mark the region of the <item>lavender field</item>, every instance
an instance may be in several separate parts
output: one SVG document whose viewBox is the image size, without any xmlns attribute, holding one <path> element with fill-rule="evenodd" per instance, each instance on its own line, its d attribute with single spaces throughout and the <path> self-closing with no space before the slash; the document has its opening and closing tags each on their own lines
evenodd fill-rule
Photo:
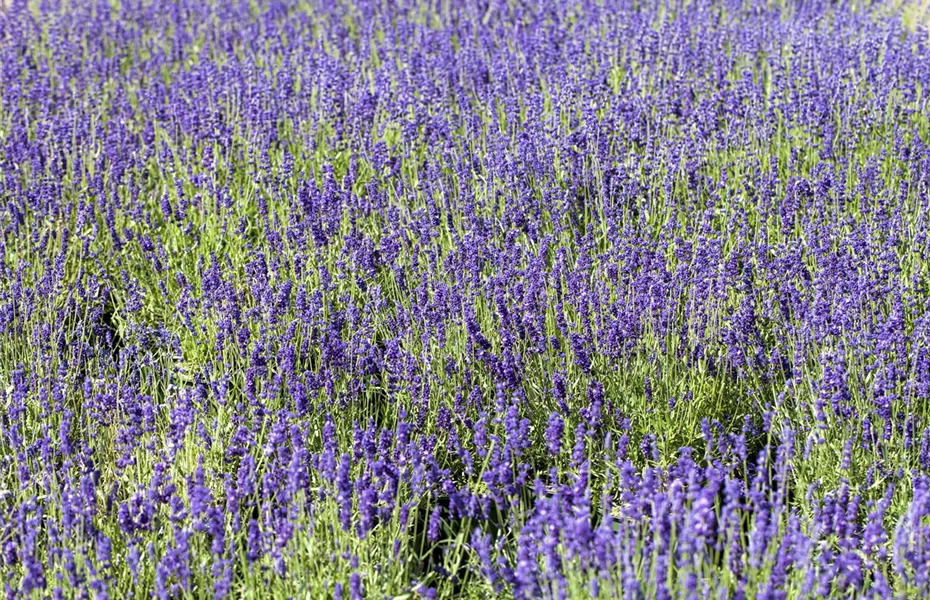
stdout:
<svg viewBox="0 0 930 600">
<path fill-rule="evenodd" d="M 0 585 L 6 598 L 465 599 L 920 598 L 930 592 L 930 1 L 804 0 L 1 0 L 0 31 Z"/>
</svg>

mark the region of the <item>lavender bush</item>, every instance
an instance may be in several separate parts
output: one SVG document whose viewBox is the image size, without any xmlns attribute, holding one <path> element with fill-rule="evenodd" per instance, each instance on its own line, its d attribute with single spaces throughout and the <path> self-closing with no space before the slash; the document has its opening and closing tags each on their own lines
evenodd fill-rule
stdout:
<svg viewBox="0 0 930 600">
<path fill-rule="evenodd" d="M 918 3 L 661 0 L 281 0 L 15 0 L 0 12 L 0 570 L 7 598 L 706 598 L 918 597 L 930 594 L 930 14 Z"/>
</svg>

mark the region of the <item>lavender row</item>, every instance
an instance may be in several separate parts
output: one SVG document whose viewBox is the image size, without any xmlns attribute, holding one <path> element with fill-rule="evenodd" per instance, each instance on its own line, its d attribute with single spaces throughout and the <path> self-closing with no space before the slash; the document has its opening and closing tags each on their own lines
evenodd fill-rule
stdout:
<svg viewBox="0 0 930 600">
<path fill-rule="evenodd" d="M 8 598 L 312 598 L 702 598 L 915 597 L 930 593 L 930 293 L 930 15 L 917 4 L 845 2 L 352 1 L 211 2 L 207 1 L 15 2 L 0 14 L 0 229 L 0 569 Z"/>
</svg>

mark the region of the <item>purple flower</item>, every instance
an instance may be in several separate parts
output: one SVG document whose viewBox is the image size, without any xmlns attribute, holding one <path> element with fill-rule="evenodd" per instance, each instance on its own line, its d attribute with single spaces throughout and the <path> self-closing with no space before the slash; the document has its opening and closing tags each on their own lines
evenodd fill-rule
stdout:
<svg viewBox="0 0 930 600">
<path fill-rule="evenodd" d="M 549 416 L 545 435 L 546 441 L 550 456 L 555 457 L 560 453 L 563 433 L 564 433 L 564 424 L 560 415 L 556 411 Z"/>
<path fill-rule="evenodd" d="M 363 600 L 364 597 L 361 577 L 359 573 L 355 572 L 350 575 L 350 580 L 349 584 L 350 590 L 350 596 L 351 600 Z"/>
</svg>

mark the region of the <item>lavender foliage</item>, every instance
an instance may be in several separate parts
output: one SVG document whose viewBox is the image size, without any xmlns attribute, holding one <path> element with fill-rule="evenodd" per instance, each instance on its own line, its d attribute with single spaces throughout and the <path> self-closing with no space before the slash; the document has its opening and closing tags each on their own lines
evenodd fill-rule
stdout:
<svg viewBox="0 0 930 600">
<path fill-rule="evenodd" d="M 0 4 L 0 489 L 0 572 L 9 598 L 678 598 L 922 597 L 930 593 L 930 9 L 922 2 L 731 0 L 426 1 L 15 0 Z"/>
</svg>

